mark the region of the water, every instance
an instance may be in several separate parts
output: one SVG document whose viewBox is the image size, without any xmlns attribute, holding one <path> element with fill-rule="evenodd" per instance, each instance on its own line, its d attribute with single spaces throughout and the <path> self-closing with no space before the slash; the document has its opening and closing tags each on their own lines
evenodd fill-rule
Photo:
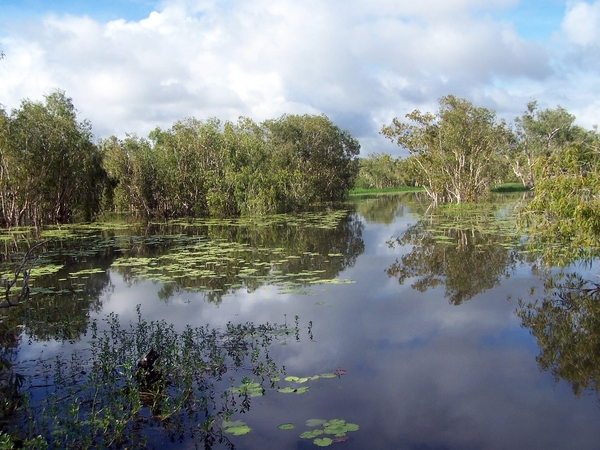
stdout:
<svg viewBox="0 0 600 450">
<path fill-rule="evenodd" d="M 530 256 L 515 253 L 520 243 L 513 237 L 488 240 L 494 233 L 468 226 L 453 232 L 447 225 L 441 233 L 461 241 L 460 232 L 467 229 L 463 250 L 441 246 L 445 242 L 423 227 L 409 245 L 397 241 L 420 219 L 424 209 L 415 194 L 359 200 L 352 205 L 344 226 L 333 229 L 314 227 L 310 232 L 298 225 L 290 231 L 284 224 L 273 225 L 278 235 L 232 228 L 218 233 L 222 240 L 226 235 L 253 248 L 246 256 L 247 262 L 269 262 L 269 270 L 295 271 L 324 270 L 315 276 L 327 281 L 332 275 L 351 284 L 314 283 L 292 288 L 276 277 L 273 285 L 258 264 L 257 278 L 240 288 L 236 286 L 220 291 L 218 303 L 207 301 L 206 294 L 180 279 L 179 287 L 166 290 L 161 282 L 135 277 L 113 263 L 124 255 L 132 256 L 132 246 L 121 252 L 106 251 L 103 258 L 89 257 L 76 263 L 89 268 L 105 266 L 106 274 L 91 274 L 84 293 L 96 292 L 97 298 L 88 298 L 82 312 L 73 313 L 71 322 L 99 319 L 114 311 L 123 322 L 136 321 L 136 304 L 148 320 L 164 320 L 182 330 L 185 325 L 223 327 L 229 322 L 286 323 L 292 326 L 297 315 L 300 326 L 298 339 L 292 334 L 276 342 L 270 349 L 275 362 L 286 369 L 286 375 L 308 377 L 339 370 L 336 378 L 321 378 L 303 383 L 310 389 L 304 394 L 285 394 L 267 389 L 264 396 L 252 398 L 249 412 L 231 418 L 242 420 L 252 429 L 247 435 L 229 437 L 236 449 L 300 449 L 317 448 L 312 439 L 299 438 L 309 419 L 341 419 L 358 425 L 360 430 L 348 432 L 345 449 L 496 449 L 533 448 L 556 449 L 597 449 L 600 438 L 598 396 L 586 389 L 577 397 L 566 380 L 556 381 L 550 371 L 540 370 L 536 357 L 541 353 L 537 343 L 516 313 L 518 299 L 530 300 L 532 287 L 540 294 L 544 276 Z M 18 360 L 38 360 L 40 350 L 45 358 L 86 346 L 86 338 L 72 337 L 75 344 L 52 338 L 52 330 L 35 334 L 37 319 L 31 319 L 21 338 Z M 59 324 L 49 330 L 66 329 L 63 312 L 42 316 Z M 595 264 L 575 268 L 588 279 L 596 279 Z M 265 249 L 277 247 L 286 248 L 276 259 Z M 412 260 L 405 280 L 392 267 L 406 268 Z M 156 433 L 156 445 L 169 445 L 168 440 Z M 292 430 L 277 429 L 283 422 L 296 425 Z M 194 447 L 188 439 L 174 448 Z M 501 217 L 502 208 L 494 207 L 495 218 Z M 203 229 L 211 240 L 216 232 Z M 293 252 L 300 262 L 287 258 Z M 146 257 L 152 252 L 137 250 Z M 36 363 L 22 364 L 31 369 Z"/>
</svg>

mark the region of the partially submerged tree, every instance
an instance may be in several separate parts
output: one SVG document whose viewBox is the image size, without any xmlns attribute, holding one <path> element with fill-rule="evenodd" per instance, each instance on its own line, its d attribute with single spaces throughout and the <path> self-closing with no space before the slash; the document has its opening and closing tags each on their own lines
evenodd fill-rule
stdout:
<svg viewBox="0 0 600 450">
<path fill-rule="evenodd" d="M 101 155 L 92 141 L 91 126 L 87 121 L 79 122 L 72 102 L 63 91 L 55 91 L 45 97 L 45 103 L 24 100 L 19 108 L 8 117 L 4 113 L 0 119 L 0 220 L 7 225 L 18 225 L 26 222 L 35 224 L 68 222 L 74 216 L 88 221 L 99 210 L 104 174 Z"/>
<path fill-rule="evenodd" d="M 417 173 L 417 181 L 424 187 L 434 203 L 451 202 L 461 203 L 477 201 L 489 195 L 489 187 L 496 179 L 500 165 L 498 156 L 501 148 L 507 145 L 508 134 L 504 123 L 497 121 L 494 112 L 486 108 L 476 107 L 466 100 L 450 95 L 439 99 L 440 108 L 436 114 L 424 113 L 416 110 L 406 116 L 411 123 L 405 123 L 394 118 L 391 125 L 383 127 L 381 133 L 390 140 L 409 151 Z"/>
<path fill-rule="evenodd" d="M 522 116 L 515 119 L 514 139 L 510 146 L 503 147 L 503 154 L 514 173 L 527 189 L 532 189 L 535 184 L 534 166 L 538 158 L 550 156 L 561 148 L 582 138 L 582 129 L 573 125 L 575 118 L 560 106 L 554 109 L 539 110 L 536 101 L 532 101 L 527 104 L 527 109 Z"/>
<path fill-rule="evenodd" d="M 535 244 L 544 244 L 546 260 L 555 262 L 567 262 L 571 259 L 598 253 L 600 246 L 600 217 L 598 213 L 600 206 L 600 137 L 594 132 L 589 132 L 587 142 L 571 144 L 547 156 L 538 158 L 533 168 L 536 181 L 533 198 L 521 213 L 521 223 L 528 227 L 528 232 Z"/>
</svg>

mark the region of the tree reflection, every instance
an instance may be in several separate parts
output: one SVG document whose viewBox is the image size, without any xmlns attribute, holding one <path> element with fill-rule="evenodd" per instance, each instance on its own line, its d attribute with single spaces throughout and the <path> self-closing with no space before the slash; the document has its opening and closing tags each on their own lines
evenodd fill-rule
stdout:
<svg viewBox="0 0 600 450">
<path fill-rule="evenodd" d="M 294 219 L 290 216 L 279 216 L 267 221 L 263 219 L 245 222 L 213 221 L 209 223 L 189 224 L 151 230 L 151 236 L 172 237 L 171 243 L 157 248 L 155 243 L 144 240 L 122 252 L 122 258 L 112 266 L 127 282 L 133 283 L 140 279 L 150 279 L 163 283 L 158 296 L 165 301 L 181 291 L 202 291 L 209 302 L 220 303 L 223 296 L 242 288 L 250 292 L 269 284 L 291 289 L 332 281 L 346 268 L 354 265 L 358 256 L 364 252 L 364 243 L 362 239 L 363 224 L 355 214 L 346 212 L 338 214 L 334 224 L 330 219 L 325 221 L 326 216 L 303 216 Z M 138 258 L 139 263 L 128 258 Z"/>
<path fill-rule="evenodd" d="M 543 297 L 527 303 L 519 301 L 518 315 L 522 320 L 522 326 L 529 329 L 536 340 L 540 349 L 540 354 L 536 359 L 541 370 L 549 370 L 556 380 L 563 379 L 570 384 L 574 393 L 578 395 L 585 389 L 600 390 L 600 284 L 585 279 L 578 273 L 559 273 L 557 274 L 548 274 L 545 280 Z"/>
<path fill-rule="evenodd" d="M 455 209 L 444 208 L 410 226 L 403 235 L 387 243 L 392 247 L 412 246 L 411 251 L 402 256 L 386 270 L 389 277 L 397 277 L 401 285 L 408 279 L 417 278 L 411 286 L 422 292 L 441 285 L 445 286 L 445 295 L 451 303 L 457 305 L 499 284 L 501 279 L 509 277 L 519 260 L 518 246 L 519 242 L 515 233 L 511 205 L 479 205 L 476 209 Z"/>
</svg>

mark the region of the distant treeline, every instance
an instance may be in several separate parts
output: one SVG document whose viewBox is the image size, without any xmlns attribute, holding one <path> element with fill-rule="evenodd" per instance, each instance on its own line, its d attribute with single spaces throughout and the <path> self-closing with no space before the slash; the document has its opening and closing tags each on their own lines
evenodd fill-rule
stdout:
<svg viewBox="0 0 600 450">
<path fill-rule="evenodd" d="M 44 102 L 22 101 L 20 107 L 9 114 L 0 108 L 0 221 L 4 226 L 28 224 L 63 223 L 75 220 L 89 220 L 103 211 L 122 211 L 166 218 L 188 216 L 225 216 L 285 212 L 303 209 L 314 202 L 343 200 L 353 185 L 358 171 L 359 142 L 349 133 L 337 127 L 326 116 L 288 115 L 258 124 L 247 118 L 240 118 L 237 123 L 189 118 L 177 122 L 168 130 L 157 128 L 144 138 L 129 134 L 124 140 L 112 136 L 94 144 L 90 122 L 78 120 L 72 101 L 62 90 L 46 96 Z"/>
</svg>

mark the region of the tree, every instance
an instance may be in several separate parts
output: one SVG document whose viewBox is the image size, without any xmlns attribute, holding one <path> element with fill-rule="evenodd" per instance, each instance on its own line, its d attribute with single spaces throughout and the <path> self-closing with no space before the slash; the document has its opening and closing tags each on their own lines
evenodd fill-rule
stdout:
<svg viewBox="0 0 600 450">
<path fill-rule="evenodd" d="M 497 177 L 500 149 L 507 145 L 507 133 L 504 123 L 496 121 L 495 113 L 489 109 L 476 107 L 466 100 L 449 95 L 440 99 L 440 108 L 436 114 L 424 113 L 416 110 L 406 116 L 412 123 L 402 123 L 395 117 L 390 125 L 383 127 L 381 133 L 396 144 L 408 150 L 417 169 L 417 182 L 424 187 L 434 203 L 445 202 L 474 202 L 489 195 L 489 187 Z"/>
<path fill-rule="evenodd" d="M 389 154 L 383 153 L 374 153 L 365 158 L 359 159 L 359 171 L 355 185 L 355 187 L 382 189 L 405 186 L 410 183 L 404 178 L 403 168 L 404 164 L 400 158 L 394 159 Z"/>
<path fill-rule="evenodd" d="M 559 106 L 554 109 L 539 110 L 536 101 L 532 101 L 527 104 L 527 109 L 521 117 L 515 118 L 515 130 L 512 145 L 504 147 L 503 153 L 513 172 L 526 188 L 531 189 L 535 186 L 534 166 L 538 158 L 547 157 L 558 150 L 582 137 L 582 129 L 573 125 L 575 117 Z"/>
<path fill-rule="evenodd" d="M 303 196 L 302 203 L 307 204 L 314 201 L 335 201 L 344 199 L 349 189 L 353 186 L 358 170 L 358 157 L 360 150 L 360 144 L 349 132 L 334 125 L 325 115 L 315 116 L 284 115 L 279 119 L 262 123 L 266 130 L 268 147 L 285 165 L 292 174 L 296 184 L 285 188 Z"/>
<path fill-rule="evenodd" d="M 76 216 L 80 219 L 88 220 L 99 210 L 105 173 L 102 168 L 102 159 L 98 149 L 92 141 L 91 124 L 87 121 L 77 122 L 77 113 L 70 98 L 61 90 L 45 96 L 45 103 L 24 100 L 19 109 L 13 111 L 7 122 L 5 115 L 0 146 L 0 172 L 2 220 L 5 224 L 21 224 L 26 222 L 37 224 L 57 222 L 66 223 Z"/>
<path fill-rule="evenodd" d="M 526 227 L 534 245 L 544 244 L 545 253 L 543 257 L 549 261 L 564 263 L 576 258 L 596 253 L 600 243 L 600 217 L 598 213 L 600 206 L 600 139 L 596 132 L 587 132 L 587 137 L 584 142 L 569 144 L 547 155 L 538 158 L 532 168 L 536 181 L 533 198 L 521 212 L 520 221 Z"/>
</svg>

